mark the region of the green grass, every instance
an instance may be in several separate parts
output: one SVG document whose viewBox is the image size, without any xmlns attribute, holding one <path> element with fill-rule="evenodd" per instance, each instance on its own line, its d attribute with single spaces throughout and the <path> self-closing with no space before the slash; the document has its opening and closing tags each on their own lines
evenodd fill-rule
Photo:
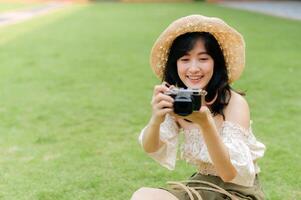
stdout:
<svg viewBox="0 0 301 200">
<path fill-rule="evenodd" d="M 176 170 L 171 172 L 161 167 L 144 154 L 137 141 L 138 134 L 150 117 L 150 103 L 153 85 L 159 83 L 153 74 L 148 63 L 150 49 L 154 41 L 164 28 L 173 20 L 181 16 L 197 13 L 220 17 L 239 30 L 245 37 L 247 45 L 247 67 L 241 80 L 234 84 L 234 88 L 247 90 L 247 98 L 251 107 L 254 131 L 258 139 L 267 145 L 266 156 L 259 163 L 262 169 L 261 180 L 268 199 L 300 199 L 301 178 L 300 165 L 300 138 L 299 134 L 301 117 L 300 68 L 301 61 L 299 60 L 301 27 L 299 22 L 239 11 L 199 3 L 175 4 L 120 4 L 103 3 L 88 6 L 38 18 L 28 22 L 0 29 L 0 172 L 1 176 L 0 189 L 0 199 L 36 200 L 99 199 L 114 200 L 129 199 L 133 191 L 142 186 L 155 187 L 162 187 L 167 180 L 183 180 L 194 172 L 194 167 L 188 165 L 183 161 L 178 162 Z"/>
</svg>

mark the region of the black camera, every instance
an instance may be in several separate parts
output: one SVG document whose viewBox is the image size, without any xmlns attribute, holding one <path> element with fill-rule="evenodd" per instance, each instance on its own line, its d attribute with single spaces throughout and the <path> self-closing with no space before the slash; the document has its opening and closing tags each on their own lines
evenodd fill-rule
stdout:
<svg viewBox="0 0 301 200">
<path fill-rule="evenodd" d="M 174 107 L 174 113 L 179 114 L 177 115 L 185 116 L 189 115 L 194 111 L 196 111 L 200 110 L 202 97 L 206 95 L 208 93 L 204 90 L 200 89 L 195 89 L 173 88 L 168 91 L 163 94 L 165 94 L 171 96 L 174 100 L 173 109 Z"/>
</svg>

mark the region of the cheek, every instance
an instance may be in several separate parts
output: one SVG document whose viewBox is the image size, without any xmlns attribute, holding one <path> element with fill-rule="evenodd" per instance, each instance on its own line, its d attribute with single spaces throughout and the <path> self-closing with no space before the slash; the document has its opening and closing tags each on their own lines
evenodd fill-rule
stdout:
<svg viewBox="0 0 301 200">
<path fill-rule="evenodd" d="M 183 65 L 178 63 L 177 66 L 178 75 L 181 77 L 185 76 L 186 67 Z"/>
<path fill-rule="evenodd" d="M 213 71 L 214 67 L 213 62 L 208 63 L 204 68 L 203 68 L 205 73 L 211 75 L 209 74 L 213 74 Z"/>
</svg>

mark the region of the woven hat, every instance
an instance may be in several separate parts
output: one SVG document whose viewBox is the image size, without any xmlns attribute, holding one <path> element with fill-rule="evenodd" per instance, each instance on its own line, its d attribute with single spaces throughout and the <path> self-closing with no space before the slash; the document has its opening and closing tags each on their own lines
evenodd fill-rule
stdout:
<svg viewBox="0 0 301 200">
<path fill-rule="evenodd" d="M 209 32 L 215 37 L 219 44 L 224 56 L 228 73 L 229 83 L 231 83 L 239 78 L 243 71 L 245 64 L 245 44 L 242 35 L 219 18 L 202 16 L 203 15 L 191 15 L 179 19 L 170 24 L 161 34 L 154 44 L 151 51 L 150 59 L 150 63 L 153 70 L 156 75 L 161 79 L 163 75 L 164 70 L 167 61 L 170 48 L 174 40 L 179 36 L 189 32 Z"/>
</svg>

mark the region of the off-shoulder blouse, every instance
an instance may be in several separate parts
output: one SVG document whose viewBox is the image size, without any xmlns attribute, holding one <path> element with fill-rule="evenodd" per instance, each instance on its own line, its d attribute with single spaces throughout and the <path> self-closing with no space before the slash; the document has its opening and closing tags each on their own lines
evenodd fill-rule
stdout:
<svg viewBox="0 0 301 200">
<path fill-rule="evenodd" d="M 187 162 L 196 166 L 200 174 L 213 175 L 218 176 L 211 159 L 202 135 L 201 130 L 196 128 L 192 129 L 179 129 L 173 117 L 167 114 L 164 121 L 160 126 L 160 139 L 164 144 L 155 152 L 149 153 L 147 154 L 163 166 L 170 170 L 174 170 L 176 164 L 178 147 L 179 135 L 180 131 L 184 133 L 184 140 L 180 147 L 181 153 L 180 158 L 186 160 Z M 258 141 L 253 134 L 251 127 L 247 130 L 240 126 L 239 124 L 228 121 L 224 121 L 219 132 L 223 142 L 229 153 L 230 159 L 237 172 L 236 178 L 229 182 L 248 187 L 253 185 L 256 174 L 260 172 L 260 169 L 256 161 L 264 155 L 265 149 L 265 145 Z M 144 132 L 146 128 L 146 126 L 141 132 L 139 136 L 139 141 L 141 145 Z"/>
</svg>

